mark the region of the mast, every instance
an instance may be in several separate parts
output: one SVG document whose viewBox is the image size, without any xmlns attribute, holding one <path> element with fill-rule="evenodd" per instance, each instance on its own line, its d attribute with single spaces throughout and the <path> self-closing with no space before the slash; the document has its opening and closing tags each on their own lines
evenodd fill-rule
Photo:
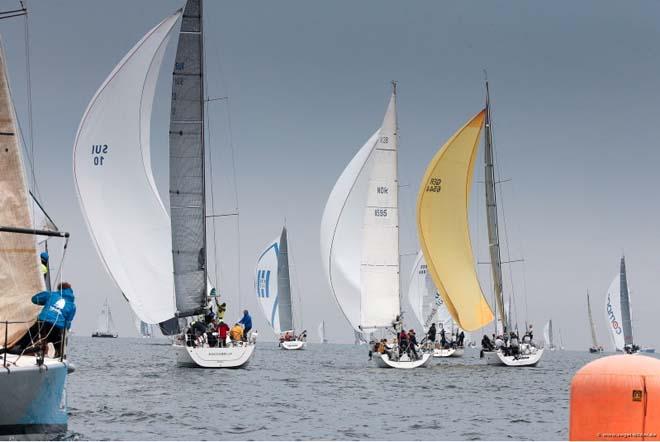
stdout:
<svg viewBox="0 0 660 442">
<path fill-rule="evenodd" d="M 625 256 L 622 256 L 620 264 L 620 299 L 623 331 L 624 335 L 624 341 L 625 345 L 633 345 L 633 338 L 631 318 L 629 294 L 627 282 L 625 260 Z"/>
<path fill-rule="evenodd" d="M 597 339 L 596 336 L 595 325 L 593 319 L 592 312 L 590 304 L 590 300 L 588 290 L 587 293 L 587 298 L 588 314 L 590 325 L 591 334 L 593 347 L 598 347 Z"/>
<path fill-rule="evenodd" d="M 170 128 L 170 204 L 176 309 L 178 318 L 201 314 L 207 305 L 207 281 L 206 186 L 204 125 L 204 61 L 202 0 L 188 0 L 183 13 L 173 73 Z"/>
<path fill-rule="evenodd" d="M 492 135 L 492 124 L 489 93 L 489 87 L 488 80 L 486 80 L 486 105 L 484 145 L 486 209 L 488 228 L 489 247 L 492 277 L 497 313 L 502 323 L 504 334 L 509 330 L 509 324 L 507 315 L 504 304 L 500 248 L 499 240 L 495 177 L 494 166 L 494 159 Z"/>
<path fill-rule="evenodd" d="M 396 255 L 396 261 L 397 273 L 400 277 L 400 262 L 401 258 L 400 247 L 400 219 L 398 207 L 399 207 L 399 189 L 398 162 L 398 117 L 396 109 L 397 101 L 397 80 L 391 80 L 392 87 L 394 118 L 394 129 L 393 133 L 395 149 L 394 151 L 395 173 L 396 211 L 396 216 L 395 221 L 396 225 L 397 243 L 398 249 Z M 399 314 L 401 321 L 403 321 L 401 309 L 401 305 L 402 301 L 401 296 L 402 291 L 401 288 L 401 279 L 399 276 L 398 280 Z"/>
</svg>

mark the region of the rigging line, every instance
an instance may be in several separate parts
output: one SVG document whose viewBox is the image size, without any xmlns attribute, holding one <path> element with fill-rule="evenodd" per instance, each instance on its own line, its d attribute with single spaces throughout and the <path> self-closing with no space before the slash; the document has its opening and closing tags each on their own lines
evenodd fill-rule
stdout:
<svg viewBox="0 0 660 442">
<path fill-rule="evenodd" d="M 206 130 L 208 141 L 208 147 L 207 149 L 209 157 L 209 170 L 211 202 L 211 213 L 215 214 L 215 209 L 214 184 L 213 163 L 211 143 L 212 135 L 210 122 L 210 118 L 208 110 L 208 104 L 206 104 L 207 111 L 205 112 L 206 120 Z M 213 241 L 213 250 L 215 286 L 216 287 L 218 286 L 221 279 L 221 274 L 219 268 L 217 249 L 217 244 L 216 223 L 214 218 L 211 218 L 212 233 Z M 209 216 L 205 214 L 207 220 Z M 216 295 L 217 293 L 217 288 L 216 289 Z"/>
</svg>

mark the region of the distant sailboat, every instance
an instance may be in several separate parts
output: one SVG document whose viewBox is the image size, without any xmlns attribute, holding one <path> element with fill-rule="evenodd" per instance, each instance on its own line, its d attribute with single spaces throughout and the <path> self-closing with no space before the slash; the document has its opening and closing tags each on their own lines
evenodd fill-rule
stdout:
<svg viewBox="0 0 660 442">
<path fill-rule="evenodd" d="M 98 323 L 97 330 L 90 336 L 97 338 L 117 338 L 118 336 L 112 317 L 107 297 L 106 299 L 101 312 L 98 319 Z"/>
<path fill-rule="evenodd" d="M 401 313 L 399 273 L 400 265 L 399 236 L 398 167 L 398 141 L 396 109 L 396 83 L 393 90 L 382 125 L 352 159 L 337 181 L 327 201 L 321 224 L 321 251 L 326 274 L 332 291 L 346 317 L 357 332 L 385 331 L 396 323 L 398 328 Z M 430 354 L 422 354 L 419 359 L 410 358 L 407 354 L 399 355 L 397 346 L 391 353 L 375 353 L 374 360 L 379 367 L 392 368 L 414 368 L 426 365 L 430 360 Z"/>
<path fill-rule="evenodd" d="M 54 349 L 50 343 L 43 352 L 39 341 L 47 331 L 40 329 L 37 336 L 30 332 L 37 319 L 42 307 L 31 303 L 31 297 L 45 289 L 45 282 L 50 282 L 48 267 L 44 266 L 45 274 L 41 273 L 37 237 L 56 237 L 65 238 L 65 249 L 68 242 L 69 234 L 55 229 L 35 229 L 35 215 L 30 209 L 42 205 L 31 197 L 22 151 L 23 147 L 20 137 L 20 130 L 7 73 L 7 57 L 0 42 L 0 398 L 0 436 L 22 439 L 26 434 L 28 439 L 52 439 L 56 437 L 45 434 L 66 433 L 68 420 L 66 389 L 68 373 L 74 371 L 67 358 L 65 335 L 61 349 Z M 14 16 L 27 14 L 27 10 L 22 9 Z M 61 355 L 56 356 L 52 349 Z M 52 265 L 52 259 L 46 263 Z"/>
<path fill-rule="evenodd" d="M 554 344 L 554 338 L 553 331 L 552 320 L 549 320 L 545 325 L 543 330 L 544 342 L 547 347 L 550 351 L 555 351 L 556 349 L 555 345 Z"/>
<path fill-rule="evenodd" d="M 279 347 L 285 350 L 299 350 L 304 349 L 306 342 L 306 331 L 297 335 L 294 324 L 293 305 L 291 291 L 290 274 L 288 254 L 288 243 L 286 226 L 282 228 L 280 236 L 269 243 L 258 259 L 255 274 L 255 292 L 261 308 L 269 324 L 280 340 Z"/>
<path fill-rule="evenodd" d="M 328 341 L 326 337 L 325 323 L 324 319 L 319 325 L 318 328 L 318 332 L 320 343 L 324 344 L 328 343 Z"/>
<path fill-rule="evenodd" d="M 598 344 L 595 326 L 592 313 L 592 309 L 591 309 L 589 293 L 587 291 L 587 299 L 588 315 L 590 327 L 591 336 L 592 344 L 589 350 L 591 354 L 592 353 L 598 353 L 603 351 L 603 347 Z"/>
<path fill-rule="evenodd" d="M 417 212 L 418 234 L 424 257 L 433 280 L 456 323 L 465 330 L 473 331 L 483 327 L 494 319 L 493 313 L 485 298 L 478 279 L 469 233 L 468 209 L 474 169 L 481 129 L 485 128 L 484 145 L 486 209 L 491 269 L 497 314 L 497 321 L 501 322 L 504 334 L 513 331 L 504 301 L 498 223 L 491 112 L 488 85 L 486 81 L 486 107 L 450 138 L 428 165 L 418 193 Z M 544 351 L 527 342 L 520 345 L 521 353 L 510 355 L 501 350 L 483 352 L 489 364 L 515 366 L 537 365 Z"/>
<path fill-rule="evenodd" d="M 414 314 L 427 333 L 431 324 L 437 324 L 436 335 L 436 345 L 428 349 L 436 357 L 461 357 L 464 353 L 464 344 L 457 339 L 461 330 L 454 322 L 428 271 L 422 251 L 420 251 L 413 266 L 410 278 L 408 293 L 408 298 Z M 443 345 L 441 335 L 444 331 L 445 337 L 445 345 Z"/>
<path fill-rule="evenodd" d="M 139 326 L 138 330 L 139 334 L 142 338 L 152 338 L 154 333 L 153 326 L 153 325 L 145 323 L 145 322 L 140 320 L 139 322 Z"/>
<path fill-rule="evenodd" d="M 189 322 L 209 311 L 206 218 L 205 86 L 202 0 L 188 0 L 185 7 L 164 20 L 147 33 L 118 64 L 96 93 L 83 116 L 74 145 L 74 177 L 81 207 L 93 239 L 104 264 L 140 319 L 149 324 L 159 324 L 164 334 L 176 336 L 174 348 L 178 364 L 213 368 L 233 368 L 246 366 L 255 348 L 253 339 L 225 348 L 194 345 L 181 333 Z M 161 199 L 152 173 L 150 147 L 150 128 L 153 100 L 160 69 L 168 42 L 173 35 L 178 37 L 176 57 L 173 68 L 169 134 L 170 212 L 169 216 Z"/>
</svg>

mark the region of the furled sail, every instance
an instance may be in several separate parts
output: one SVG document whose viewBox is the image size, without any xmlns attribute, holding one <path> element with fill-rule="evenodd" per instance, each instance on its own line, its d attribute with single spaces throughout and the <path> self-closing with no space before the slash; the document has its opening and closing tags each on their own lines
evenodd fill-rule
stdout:
<svg viewBox="0 0 660 442">
<path fill-rule="evenodd" d="M 182 317 L 200 313 L 206 303 L 207 277 L 206 252 L 205 176 L 204 147 L 204 114 L 202 13 L 200 0 L 188 0 L 183 13 L 173 73 L 169 138 L 170 146 L 170 208 L 174 281 L 176 297 L 177 316 Z"/>
<path fill-rule="evenodd" d="M 270 243 L 258 259 L 255 276 L 255 289 L 257 298 L 266 318 L 276 334 L 294 329 L 293 321 L 289 275 L 287 237 L 286 228 L 283 228 L 281 235 Z"/>
<path fill-rule="evenodd" d="M 4 347 L 7 335 L 7 347 L 13 346 L 33 324 L 41 308 L 31 303 L 31 297 L 44 289 L 44 281 L 39 269 L 39 261 L 35 237 L 30 235 L 0 232 L 0 322 L 0 348 Z M 0 47 L 0 226 L 28 228 L 33 228 L 30 212 L 30 200 L 19 139 L 18 126 L 8 81 L 4 48 Z M 15 321 L 21 323 L 11 324 L 5 329 L 4 321 Z"/>
<path fill-rule="evenodd" d="M 368 181 L 367 173 L 363 173 L 380 134 L 378 129 L 361 148 L 342 173 L 332 190 L 325 207 L 321 224 L 320 236 L 322 261 L 331 290 L 342 312 L 355 331 L 359 334 L 361 292 L 360 253 L 356 253 L 357 247 L 361 240 L 364 208 Z"/>
<path fill-rule="evenodd" d="M 625 346 L 624 332 L 623 328 L 621 302 L 621 272 L 615 276 L 607 292 L 605 308 L 605 312 L 609 331 L 614 348 L 618 351 L 623 351 Z"/>
<path fill-rule="evenodd" d="M 463 330 L 473 331 L 484 326 L 493 320 L 493 314 L 483 294 L 476 272 L 469 231 L 468 216 L 469 199 L 481 128 L 484 123 L 485 111 L 481 111 L 449 139 L 430 162 L 420 187 L 417 204 L 418 233 L 422 250 L 431 276 L 453 318 Z"/>
<path fill-rule="evenodd" d="M 438 292 L 428 271 L 423 253 L 419 251 L 411 273 L 408 294 L 408 298 L 415 316 L 426 331 L 432 323 L 438 324 L 438 331 L 442 326 L 447 330 L 453 330 L 454 324 L 450 314 L 442 298 Z"/>
<path fill-rule="evenodd" d="M 150 135 L 151 113 L 157 78 L 167 44 L 181 15 L 179 11 L 161 22 L 145 35 L 117 65 L 93 97 L 81 121 L 74 145 L 74 177 L 79 199 L 86 222 L 99 254 L 107 269 L 141 320 L 153 324 L 172 318 L 175 312 L 171 230 L 169 217 L 158 193 L 152 173 L 150 155 Z"/>
</svg>

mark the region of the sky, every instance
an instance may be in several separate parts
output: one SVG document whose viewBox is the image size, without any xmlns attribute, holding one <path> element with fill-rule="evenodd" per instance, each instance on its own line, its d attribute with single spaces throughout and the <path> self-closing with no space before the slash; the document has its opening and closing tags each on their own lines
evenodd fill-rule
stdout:
<svg viewBox="0 0 660 442">
<path fill-rule="evenodd" d="M 236 165 L 239 219 L 228 217 L 215 224 L 219 271 L 211 276 L 230 303 L 229 320 L 239 319 L 239 310 L 248 307 L 263 338 L 272 338 L 252 292 L 255 259 L 287 221 L 297 314 L 313 337 L 321 319 L 332 342 L 350 342 L 353 334 L 331 295 L 321 264 L 319 230 L 323 208 L 334 183 L 358 149 L 381 123 L 393 80 L 398 80 L 399 170 L 401 185 L 401 253 L 408 254 L 418 250 L 414 220 L 416 191 L 427 164 L 439 147 L 484 104 L 484 68 L 490 81 L 499 178 L 512 180 L 500 185 L 510 258 L 525 261 L 511 266 L 513 278 L 505 271 L 506 289 L 515 291 L 518 321 L 533 323 L 539 331 L 549 318 L 561 330 L 565 347 L 582 351 L 590 345 L 585 294 L 590 291 L 600 342 L 609 346 L 604 313 L 605 295 L 625 252 L 636 339 L 643 346 L 660 346 L 655 320 L 660 311 L 659 272 L 658 125 L 660 58 L 660 4 L 651 1 L 459 2 L 366 0 L 361 2 L 251 1 L 206 1 L 205 9 L 208 98 L 230 97 L 209 103 L 211 153 L 213 157 L 215 214 L 235 211 L 232 146 Z M 72 176 L 72 148 L 77 127 L 88 102 L 115 65 L 150 28 L 184 4 L 178 0 L 57 1 L 29 0 L 29 37 L 35 172 L 39 195 L 58 225 L 73 234 L 63 268 L 64 278 L 73 284 L 79 306 L 74 328 L 80 336 L 93 332 L 104 298 L 108 297 L 120 336 L 136 335 L 132 314 L 97 255 L 79 207 Z M 24 133 L 28 127 L 24 18 L 0 21 L 15 103 Z M 167 193 L 167 133 L 171 71 L 164 67 L 157 91 L 152 126 L 153 168 L 159 188 Z M 478 260 L 486 260 L 482 197 L 476 192 L 471 207 L 474 250 Z M 412 258 L 404 258 L 401 272 L 405 294 Z M 480 268 L 484 289 L 489 291 L 488 269 Z M 1 0 L 2 10 L 16 8 L 18 1 Z M 173 48 L 169 48 L 164 65 L 173 62 Z M 475 181 L 484 175 L 480 166 Z"/>
</svg>

